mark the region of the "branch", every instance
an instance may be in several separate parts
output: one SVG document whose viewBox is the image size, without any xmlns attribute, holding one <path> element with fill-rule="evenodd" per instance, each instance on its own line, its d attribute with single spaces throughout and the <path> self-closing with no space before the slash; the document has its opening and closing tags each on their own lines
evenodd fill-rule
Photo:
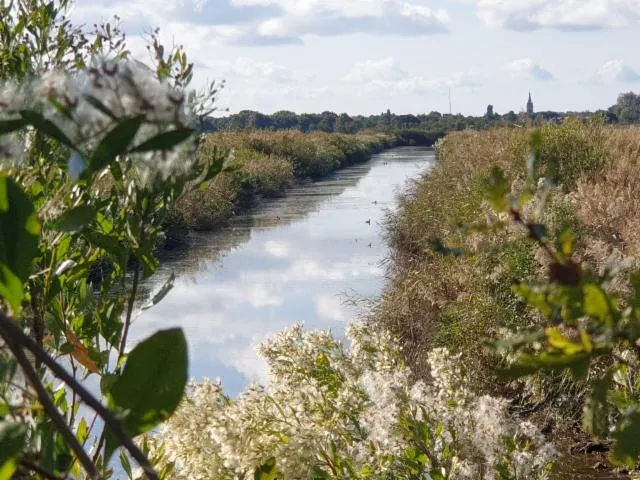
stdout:
<svg viewBox="0 0 640 480">
<path fill-rule="evenodd" d="M 59 477 L 51 473 L 37 465 L 31 462 L 25 460 L 21 460 L 19 464 L 20 467 L 25 470 L 34 472 L 44 478 L 48 480 L 65 480 L 61 477 Z"/>
<path fill-rule="evenodd" d="M 0 333 L 4 338 L 8 346 L 22 369 L 25 376 L 32 385 L 36 392 L 40 403 L 47 414 L 52 420 L 63 437 L 69 446 L 73 451 L 91 479 L 101 478 L 99 472 L 78 440 L 70 429 L 65 420 L 60 414 L 40 380 L 38 375 L 26 356 L 19 342 L 14 338 L 4 329 L 4 325 L 0 325 Z M 4 314 L 1 314 L 0 319 L 5 320 Z"/>
<path fill-rule="evenodd" d="M 4 312 L 0 312 L 0 333 L 8 343 L 14 341 L 26 348 L 37 358 L 51 370 L 55 376 L 62 380 L 73 389 L 86 404 L 100 415 L 115 437 L 129 452 L 134 459 L 144 471 L 150 480 L 159 480 L 157 474 L 146 457 L 125 432 L 122 426 L 109 410 L 105 408 L 99 400 L 53 359 L 18 327 Z"/>
</svg>

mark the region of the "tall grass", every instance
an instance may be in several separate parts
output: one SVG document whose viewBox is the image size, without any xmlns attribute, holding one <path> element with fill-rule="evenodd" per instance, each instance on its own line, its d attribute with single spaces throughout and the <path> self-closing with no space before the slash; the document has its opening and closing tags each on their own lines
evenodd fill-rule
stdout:
<svg viewBox="0 0 640 480">
<path fill-rule="evenodd" d="M 216 149 L 231 151 L 229 165 L 236 167 L 230 172 L 221 174 L 203 190 L 193 192 L 179 202 L 167 221 L 165 227 L 170 243 L 179 242 L 189 229 L 203 230 L 215 228 L 223 224 L 239 210 L 252 205 L 260 198 L 277 197 L 283 195 L 288 188 L 298 181 L 308 178 L 317 179 L 341 167 L 369 159 L 371 155 L 402 142 L 398 137 L 381 133 L 331 134 L 319 132 L 303 133 L 296 131 L 281 131 L 275 132 L 256 131 L 252 132 L 226 132 L 207 135 L 199 148 L 199 156 L 204 159 Z"/>
<path fill-rule="evenodd" d="M 577 260 L 587 260 L 603 267 L 613 253 L 625 259 L 637 255 L 640 245 L 640 171 L 637 160 L 640 149 L 640 128 L 617 129 L 599 124 L 570 121 L 560 126 L 549 125 L 537 130 L 499 129 L 482 132 L 463 132 L 451 134 L 439 145 L 436 165 L 433 170 L 415 182 L 401 199 L 399 211 L 388 219 L 387 235 L 392 247 L 391 280 L 377 312 L 377 317 L 403 339 L 405 356 L 416 372 L 425 372 L 425 352 L 434 347 L 447 347 L 460 352 L 475 371 L 478 387 L 490 390 L 507 388 L 492 374 L 499 359 L 483 344 L 483 339 L 499 337 L 506 331 L 534 326 L 540 319 L 524 307 L 511 290 L 512 281 L 534 279 L 545 273 L 546 259 L 533 243 L 526 240 L 523 232 L 513 230 L 477 233 L 465 227 L 498 220 L 483 199 L 484 186 L 491 167 L 503 168 L 516 190 L 525 181 L 531 137 L 534 133 L 540 153 L 539 172 L 557 184 L 539 220 L 551 226 L 552 237 L 569 226 L 578 236 Z M 460 256 L 442 255 L 433 248 L 435 238 L 442 240 L 450 247 L 457 247 L 466 253 Z"/>
</svg>

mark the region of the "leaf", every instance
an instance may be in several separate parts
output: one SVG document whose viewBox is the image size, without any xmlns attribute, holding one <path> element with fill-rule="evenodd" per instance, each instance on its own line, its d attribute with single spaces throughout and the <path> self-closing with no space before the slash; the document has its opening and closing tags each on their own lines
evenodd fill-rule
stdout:
<svg viewBox="0 0 640 480">
<path fill-rule="evenodd" d="M 96 212 L 94 208 L 88 205 L 83 205 L 74 208 L 64 213 L 54 220 L 52 222 L 48 227 L 61 232 L 73 233 L 81 230 L 94 220 L 96 216 Z"/>
<path fill-rule="evenodd" d="M 132 470 L 131 465 L 127 456 L 124 452 L 121 452 L 119 456 L 121 465 L 126 473 L 129 479 L 133 479 L 133 474 Z"/>
<path fill-rule="evenodd" d="M 615 441 L 612 452 L 612 460 L 617 463 L 626 465 L 631 468 L 635 468 L 636 462 L 640 454 L 640 443 L 638 440 L 640 437 L 640 412 L 634 411 L 621 419 L 612 437 Z"/>
<path fill-rule="evenodd" d="M 74 150 L 75 150 L 75 147 L 71 141 L 62 131 L 62 130 L 49 120 L 43 117 L 40 113 L 30 110 L 22 110 L 20 113 L 23 119 L 30 125 L 40 132 L 56 140 L 66 146 Z"/>
<path fill-rule="evenodd" d="M 89 432 L 88 427 L 86 421 L 84 417 L 82 417 L 77 428 L 76 432 L 76 436 L 79 442 L 83 445 L 84 445 L 87 440 L 89 436 Z"/>
<path fill-rule="evenodd" d="M 573 252 L 576 239 L 575 235 L 569 230 L 564 230 L 561 234 L 559 238 L 562 253 L 566 256 L 570 256 Z"/>
<path fill-rule="evenodd" d="M 99 371 L 97 366 L 90 356 L 86 348 L 72 331 L 68 330 L 66 334 L 67 341 L 72 344 L 74 348 L 71 354 L 75 359 L 89 371 L 93 373 L 98 373 Z"/>
<path fill-rule="evenodd" d="M 137 345 L 128 356 L 122 375 L 116 379 L 107 392 L 109 409 L 117 414 L 122 415 L 124 428 L 128 435 L 134 437 L 151 429 L 171 415 L 181 401 L 187 381 L 188 369 L 187 343 L 181 328 L 160 331 Z M 106 448 L 107 460 L 119 445 L 115 438 L 109 436 Z"/>
<path fill-rule="evenodd" d="M 140 116 L 131 118 L 122 121 L 111 130 L 102 140 L 95 151 L 89 162 L 89 171 L 92 172 L 100 171 L 106 167 L 119 155 L 125 153 L 137 133 L 143 122 L 143 117 Z"/>
<path fill-rule="evenodd" d="M 593 382 L 591 391 L 584 405 L 583 412 L 583 428 L 597 439 L 607 439 L 609 430 L 608 418 L 609 412 L 609 406 L 607 400 L 607 394 L 611 379 L 611 375 L 609 374 L 604 377 L 600 378 Z"/>
<path fill-rule="evenodd" d="M 610 309 L 606 294 L 601 288 L 601 287 L 595 284 L 588 284 L 583 286 L 584 302 L 584 307 L 585 313 L 592 317 L 600 320 L 604 322 L 611 319 Z"/>
<path fill-rule="evenodd" d="M 332 479 L 332 476 L 327 472 L 321 468 L 317 466 L 314 466 L 312 470 L 311 479 L 314 480 L 328 480 Z"/>
<path fill-rule="evenodd" d="M 164 284 L 158 292 L 154 295 L 150 301 L 141 308 L 141 310 L 147 310 L 151 308 L 157 304 L 170 292 L 174 285 L 175 278 L 175 274 L 172 272 L 168 280 Z"/>
<path fill-rule="evenodd" d="M 500 212 L 505 211 L 508 204 L 507 197 L 510 192 L 510 186 L 502 170 L 498 167 L 493 167 L 491 171 L 490 176 L 487 181 L 487 198 L 495 209 Z"/>
<path fill-rule="evenodd" d="M 150 151 L 167 150 L 172 148 L 184 142 L 195 133 L 196 130 L 185 128 L 184 128 L 162 133 L 129 150 L 129 153 L 138 153 Z"/>
<path fill-rule="evenodd" d="M 0 122 L 0 135 L 4 135 L 20 129 L 27 125 L 26 121 L 23 119 L 16 119 L 14 120 L 8 120 Z"/>
<path fill-rule="evenodd" d="M 56 277 L 57 276 L 61 275 L 77 265 L 77 262 L 74 261 L 70 259 L 66 259 L 68 260 L 63 261 L 58 267 L 55 272 Z"/>
<path fill-rule="evenodd" d="M 10 480 L 16 468 L 16 462 L 22 451 L 26 442 L 27 429 L 24 424 L 5 421 L 0 421 L 0 480 Z"/>
<path fill-rule="evenodd" d="M 545 330 L 549 344 L 553 347 L 559 350 L 568 355 L 572 355 L 576 353 L 580 352 L 584 350 L 584 345 L 581 343 L 576 343 L 563 336 L 559 329 L 555 327 L 550 327 Z"/>
<path fill-rule="evenodd" d="M 277 467 L 275 458 L 272 457 L 265 462 L 262 466 L 255 470 L 254 475 L 254 480 L 275 480 L 280 472 Z"/>
<path fill-rule="evenodd" d="M 19 311 L 23 293 L 23 286 L 30 274 L 33 259 L 38 254 L 38 240 L 40 232 L 40 227 L 33 205 L 28 197 L 13 180 L 6 177 L 0 176 L 0 297 L 4 297 L 15 312 Z"/>
<path fill-rule="evenodd" d="M 112 111 L 103 104 L 100 100 L 93 96 L 89 94 L 84 94 L 83 97 L 87 102 L 102 113 L 107 116 L 114 121 L 118 121 L 118 119 Z"/>
</svg>

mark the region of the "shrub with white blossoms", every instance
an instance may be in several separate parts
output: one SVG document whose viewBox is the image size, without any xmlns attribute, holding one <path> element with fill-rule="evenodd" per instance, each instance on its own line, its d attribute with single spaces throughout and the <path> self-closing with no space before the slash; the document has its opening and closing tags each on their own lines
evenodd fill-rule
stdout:
<svg viewBox="0 0 640 480">
<path fill-rule="evenodd" d="M 218 479 L 251 478 L 257 469 L 268 469 L 284 479 L 333 478 L 528 479 L 546 478 L 557 455 L 555 449 L 531 423 L 519 421 L 509 414 L 507 400 L 486 396 L 478 396 L 468 389 L 463 366 L 457 357 L 443 348 L 429 352 L 432 382 L 413 381 L 411 373 L 403 364 L 399 349 L 388 333 L 368 324 L 358 324 L 348 327 L 349 349 L 327 332 L 306 332 L 297 324 L 262 345 L 258 350 L 268 364 L 271 376 L 267 387 L 252 385 L 235 399 L 225 396 L 219 382 L 192 383 L 183 404 L 156 435 L 146 439 L 151 451 L 173 467 L 173 478 L 192 479 Z"/>
<path fill-rule="evenodd" d="M 151 69 L 137 61 L 94 59 L 89 67 L 79 72 L 48 72 L 39 78 L 21 84 L 9 83 L 0 88 L 0 121 L 15 120 L 39 121 L 33 118 L 33 112 L 37 113 L 62 135 L 52 135 L 73 151 L 68 164 L 71 177 L 80 175 L 87 166 L 87 158 L 114 127 L 125 120 L 132 124 L 139 124 L 138 128 L 130 128 L 136 133 L 131 144 L 138 145 L 167 131 L 171 131 L 179 147 L 164 149 L 143 148 L 140 152 L 130 151 L 129 159 L 143 182 L 153 181 L 157 174 L 165 180 L 170 174 L 188 172 L 194 159 L 194 142 L 185 142 L 193 132 L 187 128 L 193 120 L 185 92 L 172 86 L 169 82 L 159 80 Z M 18 166 L 31 146 L 31 133 L 0 136 L 0 158 L 11 159 L 13 166 Z M 113 138 L 114 143 L 123 139 Z"/>
</svg>

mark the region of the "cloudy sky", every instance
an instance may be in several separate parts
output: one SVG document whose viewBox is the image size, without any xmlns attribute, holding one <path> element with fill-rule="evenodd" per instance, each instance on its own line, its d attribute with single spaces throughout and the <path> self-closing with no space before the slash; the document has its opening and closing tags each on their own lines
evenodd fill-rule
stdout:
<svg viewBox="0 0 640 480">
<path fill-rule="evenodd" d="M 388 108 L 399 113 L 448 112 L 448 92 L 451 88 L 453 113 L 482 114 L 490 102 L 498 113 L 522 110 L 530 90 L 537 110 L 594 110 L 612 105 L 620 91 L 640 90 L 640 55 L 635 53 L 640 42 L 640 0 L 77 0 L 73 15 L 76 22 L 90 24 L 118 14 L 129 37 L 132 51 L 144 61 L 147 57 L 142 36 L 156 25 L 167 43 L 183 44 L 196 64 L 196 83 L 202 85 L 208 80 L 225 79 L 228 85 L 220 99 L 220 106 L 234 112 L 247 108 L 269 113 L 283 109 L 299 112 L 319 112 L 326 110 L 356 114 L 380 113 Z"/>
</svg>

